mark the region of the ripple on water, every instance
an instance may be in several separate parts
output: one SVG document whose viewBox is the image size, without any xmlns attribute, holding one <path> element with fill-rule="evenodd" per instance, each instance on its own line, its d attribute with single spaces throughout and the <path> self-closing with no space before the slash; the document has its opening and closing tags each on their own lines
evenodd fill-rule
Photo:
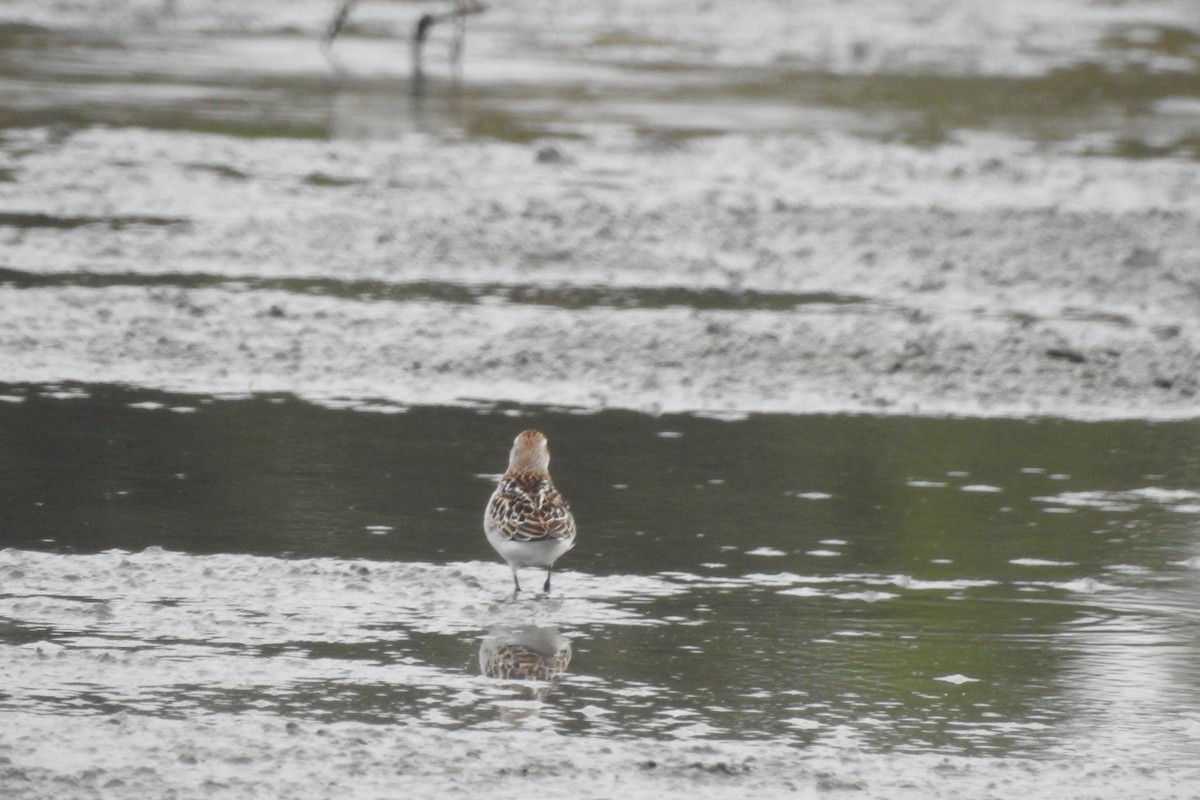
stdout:
<svg viewBox="0 0 1200 800">
<path fill-rule="evenodd" d="M 1200 493 L 1192 490 L 1169 489 L 1157 487 L 1144 487 L 1136 489 L 1121 491 L 1085 491 L 1063 492 L 1055 495 L 1032 497 L 1033 501 L 1046 504 L 1052 507 L 1079 508 L 1089 508 L 1107 512 L 1131 512 L 1150 506 L 1155 506 L 1179 513 L 1200 514 Z"/>
</svg>

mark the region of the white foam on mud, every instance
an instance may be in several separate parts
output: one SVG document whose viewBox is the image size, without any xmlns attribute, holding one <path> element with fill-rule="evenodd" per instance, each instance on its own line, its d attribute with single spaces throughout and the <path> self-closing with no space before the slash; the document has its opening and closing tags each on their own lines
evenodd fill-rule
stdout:
<svg viewBox="0 0 1200 800">
<path fill-rule="evenodd" d="M 212 691 L 263 688 L 273 703 L 287 704 L 290 691 L 324 682 L 373 685 L 467 686 L 473 677 L 426 662 L 411 640 L 425 635 L 466 637 L 494 625 L 540 622 L 568 628 L 577 625 L 648 625 L 656 621 L 611 601 L 616 598 L 664 596 L 684 590 L 660 579 L 618 575 L 601 578 L 565 572 L 559 580 L 572 586 L 570 595 L 508 597 L 507 571 L 481 561 L 446 565 L 325 559 L 282 559 L 225 554 L 197 556 L 151 548 L 138 553 L 116 551 L 80 557 L 11 550 L 0 551 L 0 577 L 7 592 L 0 600 L 0 614 L 30 631 L 54 631 L 51 641 L 6 648 L 7 706 L 40 708 L 52 697 L 69 705 L 85 686 L 106 701 L 149 712 L 170 713 L 172 705 L 203 704 L 203 696 L 179 703 L 175 690 L 185 686 L 207 686 Z"/>
<path fill-rule="evenodd" d="M 193 555 L 151 547 L 136 553 L 115 550 L 93 555 L 74 556 L 7 549 L 0 551 L 0 566 L 21 589 L 22 618 L 27 624 L 59 627 L 82 634 L 101 627 L 106 635 L 120 632 L 138 640 L 179 640 L 210 639 L 257 647 L 296 641 L 352 643 L 377 640 L 379 630 L 400 625 L 424 633 L 453 634 L 476 630 L 510 614 L 553 613 L 557 624 L 599 621 L 609 624 L 645 624 L 644 616 L 618 608 L 611 600 L 632 596 L 666 596 L 682 589 L 655 577 L 610 575 L 599 577 L 565 571 L 563 580 L 570 583 L 570 594 L 530 595 L 508 603 L 506 570 L 490 562 L 462 562 L 443 565 L 415 562 L 356 561 L 336 559 L 285 559 L 234 554 Z"/>
</svg>

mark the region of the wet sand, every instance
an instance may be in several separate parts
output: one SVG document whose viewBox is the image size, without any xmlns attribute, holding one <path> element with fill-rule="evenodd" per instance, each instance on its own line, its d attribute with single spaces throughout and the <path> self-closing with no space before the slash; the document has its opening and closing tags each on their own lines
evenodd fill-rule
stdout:
<svg viewBox="0 0 1200 800">
<path fill-rule="evenodd" d="M 18 2 L 5 10 L 0 122 L 0 366 L 8 383 L 118 383 L 199 394 L 290 392 L 307 399 L 355 398 L 402 405 L 484 402 L 736 414 L 764 411 L 1102 418 L 1190 418 L 1200 414 L 1200 164 L 1193 134 L 1200 123 L 1200 45 L 1189 3 L 1173 0 L 1138 6 L 1011 0 L 985 14 L 970 4 L 885 3 L 856 18 L 834 3 L 739 6 L 560 2 L 492 9 L 471 23 L 462 85 L 451 83 L 445 33 L 430 42 L 426 95 L 412 98 L 404 40 L 417 8 L 359 4 L 327 61 L 314 43 L 332 13 L 329 2 L 184 5 L 129 1 L 94 19 L 71 7 Z"/>
<path fill-rule="evenodd" d="M 406 732 L 395 726 L 346 723 L 304 725 L 248 711 L 233 725 L 137 716 L 81 717 L 65 728 L 60 721 L 33 714 L 8 714 L 32 742 L 52 737 L 63 746 L 53 759 L 37 765 L 50 751 L 7 745 L 23 765 L 24 781 L 5 784 L 13 800 L 46 796 L 33 787 L 54 787 L 61 797 L 131 798 L 168 792 L 184 797 L 275 797 L 286 794 L 383 798 L 410 791 L 425 797 L 461 797 L 464 793 L 517 795 L 550 792 L 581 798 L 727 798 L 733 795 L 810 798 L 907 798 L 1003 796 L 1009 793 L 1070 799 L 1119 796 L 1186 797 L 1196 770 L 1171 770 L 1117 763 L 1072 763 L 1013 759 L 994 764 L 990 760 L 936 755 L 877 755 L 838 746 L 800 750 L 768 743 L 710 742 L 654 742 L 555 736 L 544 732 L 432 732 L 418 725 Z M 142 759 L 171 753 L 169 769 L 154 759 L 149 766 Z"/>
<path fill-rule="evenodd" d="M 981 134 L 922 149 L 837 135 L 798 137 L 736 135 L 661 143 L 635 136 L 594 143 L 441 142 L 417 135 L 394 142 L 237 141 L 219 137 L 93 129 L 46 145 L 47 131 L 10 132 L 0 151 L 16 179 L 2 186 L 9 210 L 0 220 L 5 243 L 0 352 L 9 382 L 112 382 L 192 393 L 292 392 L 307 399 L 367 398 L 405 405 L 475 401 L 724 413 L 768 411 L 1175 418 L 1197 416 L 1200 367 L 1200 165 L 1190 160 L 1119 160 Z"/>
</svg>

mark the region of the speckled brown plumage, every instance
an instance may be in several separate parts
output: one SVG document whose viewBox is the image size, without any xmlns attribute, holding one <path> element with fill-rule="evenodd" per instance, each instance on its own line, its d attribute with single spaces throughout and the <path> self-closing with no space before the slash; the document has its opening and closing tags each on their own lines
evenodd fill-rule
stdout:
<svg viewBox="0 0 1200 800">
<path fill-rule="evenodd" d="M 484 516 L 484 528 L 487 539 L 512 569 L 515 591 L 521 591 L 517 571 L 521 566 L 543 566 L 547 568 L 547 578 L 543 590 L 549 592 L 551 570 L 555 560 L 574 546 L 577 531 L 575 521 L 567 501 L 555 487 L 549 473 L 549 452 L 545 436 L 538 431 L 528 430 L 516 436 L 510 455 L 509 465 L 487 505 Z"/>
<path fill-rule="evenodd" d="M 504 538 L 510 541 L 525 542 L 547 539 L 572 539 L 576 534 L 575 522 L 567 503 L 554 486 L 548 475 L 530 471 L 519 471 L 504 474 L 489 502 L 487 512 L 489 517 Z"/>
</svg>

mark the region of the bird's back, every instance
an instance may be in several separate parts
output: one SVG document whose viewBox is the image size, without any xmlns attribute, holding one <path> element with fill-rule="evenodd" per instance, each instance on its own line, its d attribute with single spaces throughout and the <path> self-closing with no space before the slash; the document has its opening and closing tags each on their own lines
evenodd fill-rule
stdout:
<svg viewBox="0 0 1200 800">
<path fill-rule="evenodd" d="M 516 542 L 529 542 L 555 540 L 568 541 L 576 536 L 575 520 L 566 501 L 554 486 L 547 474 L 510 471 L 504 475 L 492 496 L 487 509 L 487 521 L 504 540 Z"/>
</svg>

